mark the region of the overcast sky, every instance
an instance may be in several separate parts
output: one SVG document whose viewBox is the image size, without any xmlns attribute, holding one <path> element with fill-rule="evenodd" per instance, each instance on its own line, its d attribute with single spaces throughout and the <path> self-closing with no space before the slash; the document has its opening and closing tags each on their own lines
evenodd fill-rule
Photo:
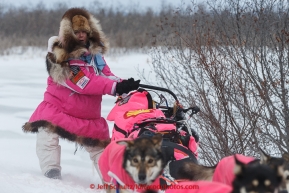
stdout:
<svg viewBox="0 0 289 193">
<path fill-rule="evenodd" d="M 179 6 L 182 3 L 188 4 L 193 0 L 84 0 L 86 1 L 78 0 L 11 0 L 0 0 L 1 3 L 4 3 L 4 5 L 23 6 L 23 5 L 28 6 L 32 5 L 33 7 L 41 2 L 47 7 L 50 8 L 54 5 L 58 3 L 62 2 L 66 3 L 69 7 L 76 7 L 89 5 L 94 2 L 98 2 L 102 6 L 106 6 L 110 7 L 112 5 L 117 6 L 121 5 L 125 6 L 129 6 L 133 5 L 134 7 L 138 7 L 141 9 L 145 9 L 148 7 L 150 7 L 156 10 L 160 8 L 162 4 L 169 4 L 175 7 Z M 197 0 L 198 2 L 202 2 L 202 0 Z M 85 1 L 86 5 L 83 5 Z"/>
</svg>

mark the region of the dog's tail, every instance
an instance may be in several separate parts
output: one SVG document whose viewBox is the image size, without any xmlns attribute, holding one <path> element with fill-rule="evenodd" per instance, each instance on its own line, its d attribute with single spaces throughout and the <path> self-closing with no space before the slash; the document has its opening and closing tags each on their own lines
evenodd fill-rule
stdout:
<svg viewBox="0 0 289 193">
<path fill-rule="evenodd" d="M 186 179 L 194 181 L 200 180 L 204 180 L 208 181 L 212 180 L 213 175 L 217 165 L 213 166 L 205 166 L 197 164 L 193 162 L 184 162 L 179 168 L 177 173 L 178 179 Z"/>
<path fill-rule="evenodd" d="M 39 128 L 42 127 L 42 128 L 46 128 L 46 131 L 49 132 L 55 133 L 61 137 L 61 138 L 66 139 L 72 142 L 76 142 L 82 146 L 88 146 L 93 147 L 97 146 L 101 147 L 105 147 L 110 143 L 111 139 L 102 140 L 100 139 L 85 137 L 81 136 L 77 136 L 76 134 L 71 133 L 67 131 L 61 127 L 54 125 L 51 123 L 47 121 L 43 120 L 39 120 L 39 121 L 30 122 L 26 122 L 22 127 L 22 130 L 26 133 L 28 132 L 37 133 Z"/>
</svg>

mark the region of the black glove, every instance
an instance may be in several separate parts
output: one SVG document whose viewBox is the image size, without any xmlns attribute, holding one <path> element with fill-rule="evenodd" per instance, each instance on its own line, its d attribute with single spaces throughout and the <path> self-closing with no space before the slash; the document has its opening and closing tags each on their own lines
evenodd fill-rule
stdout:
<svg viewBox="0 0 289 193">
<path fill-rule="evenodd" d="M 199 142 L 199 135 L 195 130 L 191 128 L 191 132 L 193 137 L 194 137 L 196 142 Z"/>
<path fill-rule="evenodd" d="M 129 80 L 124 80 L 121 82 L 117 83 L 116 88 L 116 94 L 121 95 L 124 93 L 128 93 L 133 90 L 137 90 L 139 86 L 140 80 L 136 80 L 136 81 L 132 78 L 127 79 Z"/>
</svg>

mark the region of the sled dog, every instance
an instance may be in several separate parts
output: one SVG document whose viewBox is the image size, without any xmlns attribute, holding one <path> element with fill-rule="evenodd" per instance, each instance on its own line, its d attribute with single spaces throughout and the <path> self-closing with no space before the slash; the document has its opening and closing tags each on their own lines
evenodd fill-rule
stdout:
<svg viewBox="0 0 289 193">
<path fill-rule="evenodd" d="M 223 175 L 231 175 L 228 173 L 233 172 L 234 176 L 232 183 L 226 184 L 220 182 L 208 181 L 202 181 L 204 180 L 197 181 L 190 179 L 189 180 L 187 176 L 187 181 L 182 181 L 187 185 L 194 185 L 200 187 L 197 189 L 187 189 L 183 190 L 177 189 L 167 189 L 164 193 L 201 193 L 205 192 L 222 193 L 279 193 L 278 188 L 282 182 L 283 172 L 283 166 L 279 165 L 275 165 L 272 167 L 261 163 L 256 159 L 246 163 L 241 162 L 235 154 L 231 159 L 234 163 L 234 167 L 228 172 L 224 172 Z M 157 191 L 152 190 L 148 190 L 143 193 L 156 193 Z M 208 171 L 211 171 L 212 168 L 207 168 L 203 167 Z M 191 162 L 190 164 L 186 163 L 188 168 L 188 166 L 192 167 Z M 196 174 L 196 170 L 192 171 Z M 224 180 L 227 176 L 223 176 Z M 201 167 L 197 169 L 199 171 Z M 196 168 L 195 164 L 193 167 Z"/>
<path fill-rule="evenodd" d="M 166 165 L 165 156 L 161 151 L 162 141 L 162 134 L 157 134 L 151 137 L 141 137 L 131 140 L 127 139 L 115 141 L 116 146 L 113 146 L 113 142 L 105 149 L 102 155 L 103 157 L 105 153 L 109 157 L 105 158 L 99 158 L 102 162 L 103 167 L 100 168 L 103 175 L 103 181 L 106 188 L 106 192 L 116 192 L 117 188 L 121 192 L 129 192 L 129 190 L 139 189 L 139 187 L 144 186 L 150 185 L 157 182 L 158 177 L 162 174 L 163 170 Z M 119 188 L 111 183 L 105 175 L 105 173 L 110 173 L 109 177 L 113 177 L 119 185 Z M 115 154 L 116 148 L 125 146 L 125 149 L 121 148 L 123 149 Z M 106 160 L 110 160 L 113 159 L 113 161 L 103 161 Z"/>
<path fill-rule="evenodd" d="M 164 156 L 161 151 L 162 139 L 162 134 L 158 134 L 150 138 L 146 137 L 138 138 L 132 141 L 122 141 L 117 144 L 122 144 L 126 146 L 126 149 L 124 153 L 123 163 L 123 167 L 127 172 L 133 179 L 137 184 L 151 184 L 162 172 L 165 166 L 165 161 Z"/>
<path fill-rule="evenodd" d="M 252 193 L 250 192 L 259 193 L 264 192 L 273 193 L 277 193 L 283 177 L 283 166 L 281 165 L 275 165 L 271 167 L 268 165 L 262 164 L 257 160 L 252 161 L 247 164 L 245 164 L 239 161 L 235 155 L 235 167 L 234 171 L 235 175 L 235 178 L 232 184 L 233 189 L 232 193 Z"/>
<path fill-rule="evenodd" d="M 259 147 L 260 153 L 260 163 L 263 164 L 271 166 L 271 167 L 278 166 L 282 165 L 283 167 L 283 177 L 282 182 L 279 188 L 279 191 L 285 191 L 289 192 L 289 154 L 287 153 L 282 154 L 282 157 L 274 157 L 267 154 L 260 148 Z"/>
</svg>

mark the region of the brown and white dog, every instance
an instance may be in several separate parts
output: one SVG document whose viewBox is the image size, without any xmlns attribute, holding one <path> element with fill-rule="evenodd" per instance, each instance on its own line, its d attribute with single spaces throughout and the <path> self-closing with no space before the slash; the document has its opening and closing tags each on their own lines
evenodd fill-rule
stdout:
<svg viewBox="0 0 289 193">
<path fill-rule="evenodd" d="M 279 186 L 282 180 L 282 166 L 271 167 L 267 165 L 261 164 L 256 159 L 250 162 L 245 164 L 238 160 L 237 156 L 229 156 L 230 163 L 234 163 L 234 168 L 231 168 L 235 171 L 230 170 L 229 172 L 224 171 L 223 177 L 225 180 L 226 176 L 224 175 L 230 175 L 231 172 L 234 173 L 234 177 L 233 181 L 229 184 L 213 181 L 193 181 L 189 180 L 180 182 L 175 186 L 166 190 L 165 193 L 228 193 L 277 193 L 278 186 Z M 142 193 L 157 193 L 157 191 L 151 190 L 147 190 Z"/>
<path fill-rule="evenodd" d="M 118 188 L 122 192 L 126 192 L 129 190 L 135 190 L 141 192 L 144 187 L 149 186 L 154 186 L 156 190 L 159 189 L 159 178 L 162 173 L 165 166 L 166 166 L 165 155 L 161 152 L 162 138 L 162 134 L 157 134 L 150 138 L 148 137 L 142 137 L 134 139 L 135 140 L 128 139 L 117 141 L 113 141 L 106 147 L 99 160 L 99 165 L 106 191 L 109 192 L 114 192 Z"/>
</svg>

